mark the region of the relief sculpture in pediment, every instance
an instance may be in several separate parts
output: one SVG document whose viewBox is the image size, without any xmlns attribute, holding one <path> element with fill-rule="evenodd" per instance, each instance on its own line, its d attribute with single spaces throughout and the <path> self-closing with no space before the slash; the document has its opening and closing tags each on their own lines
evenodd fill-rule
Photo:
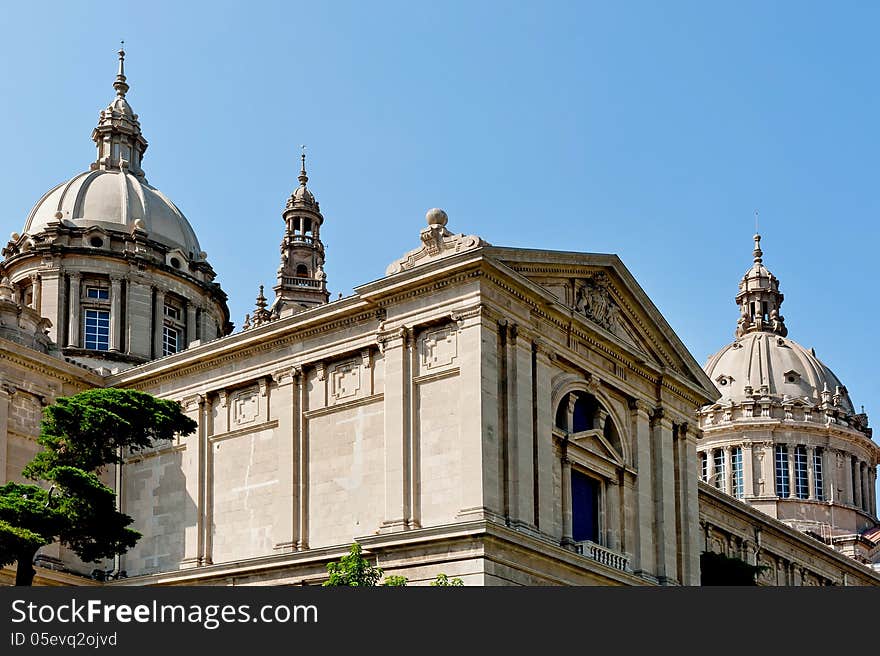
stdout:
<svg viewBox="0 0 880 656">
<path fill-rule="evenodd" d="M 579 312 L 583 313 L 587 318 L 613 333 L 618 333 L 620 309 L 608 290 L 608 280 L 606 276 L 600 273 L 584 281 L 577 294 L 575 308 Z"/>
</svg>

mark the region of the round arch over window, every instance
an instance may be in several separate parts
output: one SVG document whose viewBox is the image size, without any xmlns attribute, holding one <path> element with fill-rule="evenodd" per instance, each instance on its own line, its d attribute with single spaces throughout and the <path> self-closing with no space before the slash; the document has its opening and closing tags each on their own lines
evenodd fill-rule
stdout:
<svg viewBox="0 0 880 656">
<path fill-rule="evenodd" d="M 555 423 L 556 428 L 569 433 L 574 434 L 601 428 L 603 436 L 614 449 L 623 457 L 624 452 L 620 433 L 613 419 L 611 414 L 595 396 L 587 392 L 577 390 L 563 396 L 557 407 Z"/>
<path fill-rule="evenodd" d="M 309 276 L 309 274 L 307 266 L 303 264 L 299 264 L 296 269 L 296 276 L 304 278 Z"/>
</svg>

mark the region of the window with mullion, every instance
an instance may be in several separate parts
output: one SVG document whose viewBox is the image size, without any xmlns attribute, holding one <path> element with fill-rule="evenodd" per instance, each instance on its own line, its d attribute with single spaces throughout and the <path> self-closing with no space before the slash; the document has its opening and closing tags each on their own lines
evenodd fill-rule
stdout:
<svg viewBox="0 0 880 656">
<path fill-rule="evenodd" d="M 726 473 L 724 449 L 717 449 L 713 452 L 714 472 L 714 483 L 715 487 L 722 490 L 726 490 Z"/>
<path fill-rule="evenodd" d="M 731 472 L 733 488 L 733 495 L 737 498 L 742 498 L 744 494 L 743 475 L 743 456 L 741 447 L 734 447 L 731 451 Z"/>
<path fill-rule="evenodd" d="M 814 495 L 817 500 L 821 501 L 825 501 L 824 488 L 824 484 L 822 464 L 822 460 L 823 454 L 821 449 L 817 448 L 814 452 L 813 458 L 814 474 Z"/>
<path fill-rule="evenodd" d="M 795 449 L 795 494 L 798 499 L 807 499 L 809 495 L 807 456 L 806 446 L 798 445 Z"/>
<path fill-rule="evenodd" d="M 110 312 L 106 310 L 92 309 L 86 309 L 84 314 L 85 328 L 84 332 L 85 342 L 85 348 L 91 350 L 105 351 L 109 349 Z"/>
<path fill-rule="evenodd" d="M 777 445 L 775 449 L 775 484 L 777 497 L 788 498 L 790 491 L 790 487 L 788 463 L 788 450 L 786 445 Z"/>
</svg>

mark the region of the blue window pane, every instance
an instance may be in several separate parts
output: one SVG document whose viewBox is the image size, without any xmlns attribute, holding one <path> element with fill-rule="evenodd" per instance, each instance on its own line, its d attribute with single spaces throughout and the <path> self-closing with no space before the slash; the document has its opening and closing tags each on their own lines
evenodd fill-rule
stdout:
<svg viewBox="0 0 880 656">
<path fill-rule="evenodd" d="M 573 539 L 577 542 L 588 540 L 598 543 L 599 528 L 598 519 L 599 484 L 597 480 L 576 471 L 572 471 L 571 476 L 572 498 L 572 519 Z"/>
</svg>

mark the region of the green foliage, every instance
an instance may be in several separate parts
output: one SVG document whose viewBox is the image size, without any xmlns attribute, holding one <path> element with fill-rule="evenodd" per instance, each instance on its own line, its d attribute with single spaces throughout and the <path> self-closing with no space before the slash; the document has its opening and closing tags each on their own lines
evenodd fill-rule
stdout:
<svg viewBox="0 0 880 656">
<path fill-rule="evenodd" d="M 45 409 L 38 441 L 44 448 L 26 467 L 23 472 L 28 478 L 49 480 L 46 475 L 54 467 L 67 465 L 88 471 L 99 470 L 107 464 L 119 462 L 118 450 L 123 447 L 135 452 L 149 447 L 157 441 L 171 439 L 176 432 L 185 435 L 195 432 L 197 423 L 182 413 L 178 402 L 156 398 L 149 394 L 129 389 L 106 388 L 88 390 L 70 397 L 62 397 Z"/>
<path fill-rule="evenodd" d="M 371 587 L 378 586 L 383 574 L 383 569 L 373 565 L 363 556 L 361 544 L 354 542 L 347 555 L 342 557 L 339 562 L 328 563 L 327 568 L 329 579 L 323 583 L 323 587 L 342 587 L 346 586 L 365 587 Z M 404 576 L 391 575 L 385 578 L 381 585 L 388 587 L 402 587 L 407 585 L 408 581 Z"/>
<path fill-rule="evenodd" d="M 33 480 L 46 482 L 49 488 L 11 483 L 0 486 L 0 566 L 18 561 L 17 585 L 30 585 L 34 572 L 31 564 L 38 548 L 57 540 L 69 547 L 85 562 L 94 562 L 125 552 L 136 544 L 141 535 L 129 527 L 133 519 L 117 510 L 114 491 L 103 483 L 98 475 L 106 465 L 120 462 L 119 450 L 126 449 L 135 452 L 152 446 L 155 441 L 169 439 L 176 433 L 185 435 L 193 432 L 198 425 L 183 414 L 177 402 L 159 399 L 140 391 L 110 388 L 89 390 L 73 396 L 60 398 L 45 410 L 38 442 L 43 448 L 24 469 L 24 474 Z"/>
<path fill-rule="evenodd" d="M 386 587 L 403 587 L 408 584 L 408 580 L 406 577 L 397 575 L 389 575 L 383 581 L 382 585 Z"/>
<path fill-rule="evenodd" d="M 756 576 L 767 567 L 764 566 L 753 566 L 738 558 L 712 552 L 702 552 L 701 557 L 701 586 L 757 586 Z"/>
<path fill-rule="evenodd" d="M 429 585 L 434 586 L 444 587 L 449 586 L 456 587 L 464 585 L 462 579 L 457 577 L 450 579 L 445 573 L 439 573 L 433 582 Z"/>
</svg>

